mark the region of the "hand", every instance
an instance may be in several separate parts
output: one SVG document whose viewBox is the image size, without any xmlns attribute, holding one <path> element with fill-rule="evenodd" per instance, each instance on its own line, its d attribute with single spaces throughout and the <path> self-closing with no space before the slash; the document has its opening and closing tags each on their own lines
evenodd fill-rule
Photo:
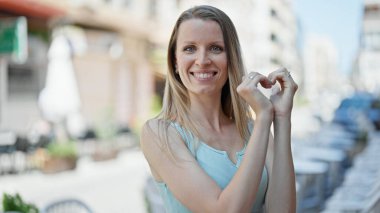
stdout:
<svg viewBox="0 0 380 213">
<path fill-rule="evenodd" d="M 275 91 L 274 94 L 271 95 L 270 100 L 273 105 L 275 118 L 276 117 L 281 116 L 290 116 L 292 111 L 294 95 L 298 88 L 298 86 L 294 81 L 288 70 L 285 68 L 281 68 L 269 74 L 268 79 L 274 84 L 277 82 L 275 81 L 280 82 L 279 83 L 281 87 L 279 91 Z"/>
<path fill-rule="evenodd" d="M 271 102 L 257 87 L 259 82 L 264 88 L 268 88 L 267 89 L 272 87 L 272 83 L 267 77 L 262 75 L 262 74 L 255 72 L 251 72 L 247 76 L 243 76 L 243 80 L 241 84 L 237 87 L 237 91 L 240 96 L 248 103 L 257 115 L 265 110 L 271 113 L 273 113 L 273 107 Z"/>
</svg>

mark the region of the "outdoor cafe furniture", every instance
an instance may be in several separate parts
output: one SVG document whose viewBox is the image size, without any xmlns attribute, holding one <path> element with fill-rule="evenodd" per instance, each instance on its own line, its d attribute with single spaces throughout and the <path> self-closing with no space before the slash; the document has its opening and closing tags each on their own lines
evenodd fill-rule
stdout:
<svg viewBox="0 0 380 213">
<path fill-rule="evenodd" d="M 309 146 L 302 145 L 296 142 L 292 147 L 294 156 L 298 158 L 298 159 L 302 159 L 314 161 L 319 161 L 327 163 L 328 166 L 326 190 L 325 192 L 327 196 L 331 194 L 336 187 L 339 186 L 343 179 L 344 170 L 343 165 L 345 158 L 346 160 L 346 155 L 344 151 L 337 149 L 325 147 Z"/>
<path fill-rule="evenodd" d="M 297 196 L 297 211 L 301 212 L 306 209 L 318 209 L 322 207 L 324 203 L 325 195 L 325 188 L 326 178 L 328 170 L 328 165 L 327 163 L 308 160 L 304 159 L 300 159 L 295 157 L 294 160 L 294 167 L 296 175 L 297 182 L 299 183 L 299 188 Z"/>
<path fill-rule="evenodd" d="M 13 172 L 15 170 L 14 165 L 15 167 L 15 159 L 16 145 L 15 147 L 17 137 L 16 137 L 15 133 L 14 133 L 10 131 L 0 131 L 0 174 Z"/>
<path fill-rule="evenodd" d="M 75 198 L 64 198 L 66 199 L 56 200 L 49 204 L 41 210 L 41 213 L 93 213 L 93 211 L 87 204 L 80 200 Z"/>
</svg>

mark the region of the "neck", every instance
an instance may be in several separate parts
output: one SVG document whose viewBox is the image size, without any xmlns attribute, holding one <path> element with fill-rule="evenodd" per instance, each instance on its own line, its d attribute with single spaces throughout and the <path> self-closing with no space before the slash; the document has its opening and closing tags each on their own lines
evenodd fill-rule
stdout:
<svg viewBox="0 0 380 213">
<path fill-rule="evenodd" d="M 190 96 L 191 104 L 190 110 L 191 116 L 195 124 L 199 125 L 204 128 L 211 129 L 217 131 L 221 131 L 222 125 L 227 123 L 229 120 L 223 112 L 221 104 L 221 94 L 217 95 L 207 96 Z"/>
</svg>

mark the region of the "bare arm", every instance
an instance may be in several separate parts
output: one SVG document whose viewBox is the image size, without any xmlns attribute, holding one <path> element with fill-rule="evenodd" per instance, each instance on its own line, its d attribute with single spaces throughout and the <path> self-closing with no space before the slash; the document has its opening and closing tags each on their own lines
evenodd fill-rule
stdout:
<svg viewBox="0 0 380 213">
<path fill-rule="evenodd" d="M 162 148 L 166 142 L 157 137 L 159 130 L 160 121 L 154 120 L 145 124 L 142 132 L 141 143 L 144 154 L 155 176 L 156 180 L 165 182 L 176 198 L 184 205 L 193 212 L 250 212 L 256 197 L 265 161 L 270 129 L 273 118 L 273 109 L 270 101 L 263 96 L 258 90 L 251 90 L 252 83 L 255 87 L 263 78 L 259 77 L 255 79 L 245 80 L 244 84 L 238 88 L 238 93 L 246 98 L 256 113 L 255 127 L 247 145 L 245 156 L 233 178 L 223 191 L 214 180 L 205 173 L 191 154 L 175 129 L 169 126 L 168 133 L 168 145 L 174 157 L 174 160 L 169 153 Z"/>
<path fill-rule="evenodd" d="M 164 141 L 159 141 L 156 134 L 148 129 L 154 130 L 154 123 L 146 124 L 143 130 L 141 140 L 142 149 L 151 169 L 155 174 L 156 180 L 165 182 L 173 194 L 179 201 L 193 212 L 246 212 L 250 211 L 255 199 L 260 181 L 265 160 L 265 156 L 269 132 L 267 132 L 271 123 L 271 118 L 264 118 L 264 115 L 260 121 L 256 120 L 254 130 L 246 149 L 246 154 L 237 172 L 224 190 L 219 187 L 213 179 L 206 174 L 188 150 L 181 138 L 172 127 L 169 127 L 169 139 L 168 143 L 176 161 L 174 161 L 171 155 L 160 146 Z"/>
<path fill-rule="evenodd" d="M 246 152 L 241 165 L 239 169 L 230 183 L 225 189 L 219 198 L 226 204 L 231 205 L 230 212 L 242 212 L 251 211 L 252 205 L 255 200 L 261 178 L 262 173 L 265 162 L 266 153 L 267 149 L 267 142 L 269 138 L 269 134 L 271 122 L 271 118 L 267 118 L 257 117 L 254 130 L 247 147 Z M 230 203 L 231 199 L 236 199 L 235 203 Z"/>
<path fill-rule="evenodd" d="M 290 138 L 290 128 L 291 130 L 290 120 L 282 119 L 278 119 L 274 118 L 274 132 L 273 155 L 273 161 L 268 190 L 266 204 L 266 208 L 268 212 L 296 212 L 296 201 L 295 180 L 295 176 L 291 151 Z"/>
<path fill-rule="evenodd" d="M 291 148 L 291 112 L 293 104 L 293 98 L 298 86 L 297 85 L 288 74 L 286 70 L 280 70 L 271 74 L 270 78 L 275 79 L 281 83 L 281 91 L 271 97 L 275 112 L 273 121 L 274 127 L 273 155 L 272 160 L 272 166 L 266 202 L 266 208 L 268 212 L 296 212 L 296 201 L 295 176 Z"/>
</svg>

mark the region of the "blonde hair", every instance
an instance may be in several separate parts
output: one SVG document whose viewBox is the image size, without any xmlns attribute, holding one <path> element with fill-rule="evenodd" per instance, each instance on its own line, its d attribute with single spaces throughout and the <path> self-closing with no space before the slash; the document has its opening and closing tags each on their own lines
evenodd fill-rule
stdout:
<svg viewBox="0 0 380 213">
<path fill-rule="evenodd" d="M 246 141 L 249 137 L 248 123 L 251 117 L 251 113 L 248 106 L 244 100 L 237 94 L 236 89 L 240 83 L 245 71 L 242 58 L 239 41 L 236 30 L 231 20 L 223 11 L 211 6 L 204 5 L 191 8 L 183 12 L 179 17 L 173 29 L 169 43 L 167 56 L 168 70 L 165 87 L 162 112 L 156 118 L 179 123 L 183 128 L 190 130 L 199 139 L 198 132 L 189 114 L 190 101 L 188 93 L 178 74 L 176 74 L 175 55 L 179 26 L 185 21 L 191 19 L 211 20 L 216 22 L 222 30 L 227 57 L 228 69 L 228 80 L 222 89 L 221 102 L 222 109 L 226 116 L 233 120 L 238 130 L 241 137 Z"/>
</svg>

